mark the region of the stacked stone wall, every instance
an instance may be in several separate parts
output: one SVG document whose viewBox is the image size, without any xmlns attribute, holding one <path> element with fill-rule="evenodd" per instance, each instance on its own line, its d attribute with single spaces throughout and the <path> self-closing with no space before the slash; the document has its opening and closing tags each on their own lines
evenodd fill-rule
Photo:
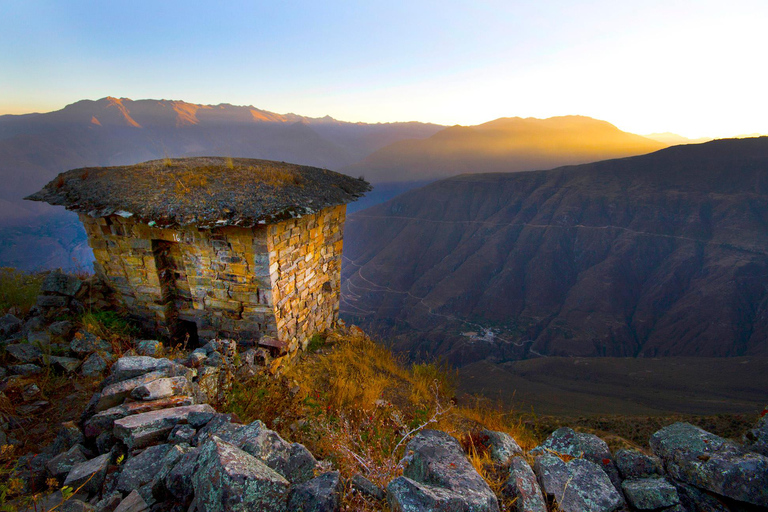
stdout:
<svg viewBox="0 0 768 512">
<path fill-rule="evenodd" d="M 288 344 L 290 350 L 306 344 L 312 335 L 332 328 L 338 320 L 341 263 L 346 204 L 325 209 L 315 214 L 269 226 L 267 240 L 269 253 L 274 309 L 279 339 Z"/>
<path fill-rule="evenodd" d="M 95 269 L 119 294 L 131 314 L 148 328 L 170 335 L 178 320 L 194 322 L 201 338 L 221 336 L 256 340 L 265 335 L 277 336 L 272 300 L 266 227 L 245 228 L 227 227 L 210 230 L 201 230 L 194 227 L 175 229 L 162 229 L 117 216 L 98 218 L 81 215 L 96 259 Z"/>
<path fill-rule="evenodd" d="M 278 338 L 291 351 L 306 343 L 312 335 L 330 329 L 338 321 L 342 240 L 346 205 L 323 209 L 318 213 L 272 225 L 249 228 L 227 227 L 208 230 L 194 228 L 163 229 L 118 216 L 99 218 L 81 215 L 94 253 L 96 271 L 117 292 L 132 316 L 147 328 L 171 337 L 177 337 L 184 322 L 194 322 L 199 338 L 224 337 L 256 341 L 266 335 Z"/>
</svg>

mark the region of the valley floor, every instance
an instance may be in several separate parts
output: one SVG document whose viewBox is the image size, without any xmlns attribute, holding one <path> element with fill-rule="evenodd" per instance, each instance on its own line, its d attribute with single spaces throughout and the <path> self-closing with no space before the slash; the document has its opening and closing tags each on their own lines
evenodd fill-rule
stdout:
<svg viewBox="0 0 768 512">
<path fill-rule="evenodd" d="M 621 415 L 644 416 L 679 414 L 712 415 L 719 414 L 759 414 L 768 403 L 768 358 L 745 357 L 725 358 L 577 358 L 550 357 L 497 364 L 483 360 L 458 369 L 458 394 L 481 395 L 500 402 L 520 413 L 532 412 L 538 415 L 579 416 Z"/>
</svg>

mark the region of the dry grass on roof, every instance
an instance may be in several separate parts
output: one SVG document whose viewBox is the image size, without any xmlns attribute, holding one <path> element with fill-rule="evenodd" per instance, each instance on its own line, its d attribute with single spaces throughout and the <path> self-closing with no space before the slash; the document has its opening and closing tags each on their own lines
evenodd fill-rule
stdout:
<svg viewBox="0 0 768 512">
<path fill-rule="evenodd" d="M 26 199 L 44 201 L 96 217 L 118 214 L 166 227 L 193 225 L 205 228 L 232 225 L 248 227 L 260 223 L 268 223 L 318 212 L 322 209 L 354 201 L 371 189 L 367 182 L 325 169 L 265 160 L 212 157 L 155 160 L 130 166 L 75 169 L 61 174 L 41 190 Z"/>
</svg>

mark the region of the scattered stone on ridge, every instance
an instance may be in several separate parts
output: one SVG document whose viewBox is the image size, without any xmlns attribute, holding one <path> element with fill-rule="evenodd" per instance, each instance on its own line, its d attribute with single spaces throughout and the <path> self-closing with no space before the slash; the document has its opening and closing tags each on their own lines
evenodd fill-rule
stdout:
<svg viewBox="0 0 768 512">
<path fill-rule="evenodd" d="M 294 511 L 311 512 L 335 512 L 338 510 L 340 501 L 340 493 L 342 488 L 339 471 L 333 471 L 325 473 L 306 482 L 297 485 L 292 488 L 288 504 L 288 510 Z"/>
<path fill-rule="evenodd" d="M 502 490 L 503 494 L 511 498 L 515 499 L 514 504 L 515 509 L 519 512 L 547 512 L 545 500 L 535 474 L 523 457 L 519 456 L 514 456 L 510 462 L 509 473 L 510 475 Z"/>
<path fill-rule="evenodd" d="M 39 361 L 42 356 L 41 350 L 35 345 L 28 343 L 20 343 L 16 344 L 12 344 L 5 347 L 6 352 L 15 360 L 21 363 L 30 363 Z"/>
<path fill-rule="evenodd" d="M 163 346 L 161 342 L 157 340 L 142 340 L 137 342 L 136 347 L 136 352 L 141 356 L 147 356 L 156 357 L 160 355 L 163 350 Z"/>
<path fill-rule="evenodd" d="M 75 276 L 64 273 L 60 271 L 54 271 L 48 274 L 41 285 L 40 292 L 44 294 L 55 294 L 70 297 L 74 297 L 78 292 L 82 285 L 81 280 Z"/>
<path fill-rule="evenodd" d="M 459 443 L 447 433 L 433 430 L 424 430 L 415 436 L 408 444 L 405 451 L 406 455 L 401 462 L 405 467 L 403 475 L 391 481 L 387 488 L 387 496 L 391 507 L 395 510 L 406 512 L 419 511 L 468 510 L 475 512 L 499 512 L 498 500 L 486 482 L 477 472 L 467 459 Z"/>
<path fill-rule="evenodd" d="M 164 409 L 138 414 L 115 420 L 113 434 L 130 449 L 141 448 L 160 442 L 164 442 L 171 431 L 177 424 L 187 422 L 188 415 L 192 412 L 214 412 L 213 408 L 207 404 L 202 404 Z"/>
<path fill-rule="evenodd" d="M 655 476 L 659 476 L 663 474 L 663 470 L 660 458 L 646 455 L 639 451 L 635 450 L 622 449 L 616 452 L 615 459 L 616 465 L 621 475 L 624 479 L 637 478 L 645 478 Z"/>
<path fill-rule="evenodd" d="M 12 374 L 24 376 L 28 376 L 41 374 L 43 371 L 41 367 L 37 365 L 28 363 L 26 364 L 22 364 L 9 366 L 8 369 Z"/>
<path fill-rule="evenodd" d="M 106 386 L 101 392 L 99 400 L 94 410 L 98 412 L 120 405 L 130 394 L 135 388 L 157 379 L 165 377 L 165 373 L 158 371 L 148 373 L 144 374 Z"/>
<path fill-rule="evenodd" d="M 386 498 L 386 494 L 384 490 L 359 473 L 355 473 L 351 479 L 351 485 L 362 494 L 377 500 L 382 500 Z"/>
<path fill-rule="evenodd" d="M 93 459 L 76 464 L 69 472 L 64 482 L 64 486 L 68 486 L 77 489 L 83 486 L 81 491 L 91 494 L 98 493 L 106 475 L 111 456 L 109 452 Z"/>
<path fill-rule="evenodd" d="M 639 478 L 635 479 L 625 480 L 622 484 L 622 489 L 630 505 L 636 509 L 641 510 L 654 510 L 674 506 L 680 502 L 676 488 L 671 484 L 662 478 Z"/>
<path fill-rule="evenodd" d="M 582 512 L 587 510 L 595 512 L 612 512 L 625 504 L 624 499 L 615 488 L 605 472 L 596 464 L 585 459 L 573 459 L 566 463 L 556 455 L 546 454 L 536 457 L 534 467 L 539 483 L 544 494 L 554 499 L 562 512 Z"/>
<path fill-rule="evenodd" d="M 76 332 L 69 346 L 71 352 L 75 353 L 80 357 L 84 357 L 95 352 L 109 352 L 113 349 L 110 344 L 100 338 L 89 332 L 81 329 L 80 331 Z"/>
<path fill-rule="evenodd" d="M 198 469 L 193 477 L 193 483 L 197 505 L 201 512 L 219 512 L 225 510 L 235 512 L 243 512 L 254 510 L 265 512 L 282 512 L 286 511 L 289 488 L 289 482 L 258 459 L 213 435 L 203 446 L 198 457 Z"/>
<path fill-rule="evenodd" d="M 0 339 L 6 339 L 12 335 L 20 330 L 22 326 L 21 320 L 15 316 L 11 314 L 6 314 L 0 318 Z"/>
<path fill-rule="evenodd" d="M 144 512 L 150 510 L 149 506 L 138 491 L 139 490 L 132 490 L 119 504 L 113 512 Z"/>
<path fill-rule="evenodd" d="M 116 361 L 111 370 L 110 384 L 122 381 L 160 370 L 166 369 L 175 365 L 169 359 L 163 358 L 160 359 L 147 356 L 124 356 Z"/>
<path fill-rule="evenodd" d="M 668 473 L 675 479 L 735 500 L 763 507 L 768 507 L 768 457 L 752 452 L 745 452 L 742 447 L 688 423 L 676 423 L 663 428 L 651 436 L 650 443 L 652 450 L 663 460 Z"/>
<path fill-rule="evenodd" d="M 165 377 L 156 379 L 136 387 L 131 391 L 131 397 L 135 399 L 148 401 L 183 395 L 190 395 L 192 392 L 192 387 L 186 377 Z"/>
<path fill-rule="evenodd" d="M 103 373 L 107 368 L 109 363 L 105 357 L 98 353 L 93 353 L 84 361 L 80 370 L 81 375 L 88 377 L 94 376 Z"/>
<path fill-rule="evenodd" d="M 79 359 L 68 357 L 54 356 L 50 356 L 49 362 L 59 368 L 69 373 L 73 373 L 77 371 L 81 364 L 81 362 Z"/>
<path fill-rule="evenodd" d="M 165 457 L 171 448 L 170 444 L 162 444 L 154 446 L 150 446 L 142 452 L 134 457 L 130 458 L 123 464 L 117 483 L 117 490 L 124 493 L 128 493 L 152 481 L 156 474 L 162 469 Z"/>
<path fill-rule="evenodd" d="M 745 446 L 748 450 L 768 456 L 768 413 L 761 418 L 756 426 L 745 434 L 744 441 Z"/>
<path fill-rule="evenodd" d="M 46 467 L 49 473 L 56 478 L 60 478 L 67 475 L 75 465 L 82 463 L 88 460 L 83 448 L 81 445 L 75 445 L 67 451 L 57 455 L 47 462 Z"/>
<path fill-rule="evenodd" d="M 490 450 L 491 459 L 498 464 L 507 465 L 511 462 L 512 458 L 523 453 L 522 449 L 517 443 L 513 437 L 506 433 L 488 430 L 481 430 L 481 440 Z"/>
</svg>

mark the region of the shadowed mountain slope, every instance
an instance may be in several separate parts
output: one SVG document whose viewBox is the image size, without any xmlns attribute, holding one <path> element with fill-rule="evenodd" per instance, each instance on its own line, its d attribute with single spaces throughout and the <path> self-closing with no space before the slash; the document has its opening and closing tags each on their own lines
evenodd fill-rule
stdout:
<svg viewBox="0 0 768 512">
<path fill-rule="evenodd" d="M 364 160 L 345 169 L 351 175 L 364 175 L 371 183 L 434 180 L 465 173 L 510 172 L 532 170 L 649 153 L 670 145 L 621 131 L 610 123 L 582 116 L 564 116 L 545 119 L 529 118 L 502 118 L 476 126 L 455 126 L 444 129 L 426 139 L 400 141 L 376 151 Z"/>
<path fill-rule="evenodd" d="M 346 318 L 394 339 L 397 348 L 419 357 L 440 355 L 459 365 L 482 359 L 510 360 L 542 355 L 617 356 L 713 356 L 768 355 L 768 137 L 672 147 L 649 155 L 534 172 L 464 175 L 439 181 L 347 218 L 342 310 Z"/>
</svg>

